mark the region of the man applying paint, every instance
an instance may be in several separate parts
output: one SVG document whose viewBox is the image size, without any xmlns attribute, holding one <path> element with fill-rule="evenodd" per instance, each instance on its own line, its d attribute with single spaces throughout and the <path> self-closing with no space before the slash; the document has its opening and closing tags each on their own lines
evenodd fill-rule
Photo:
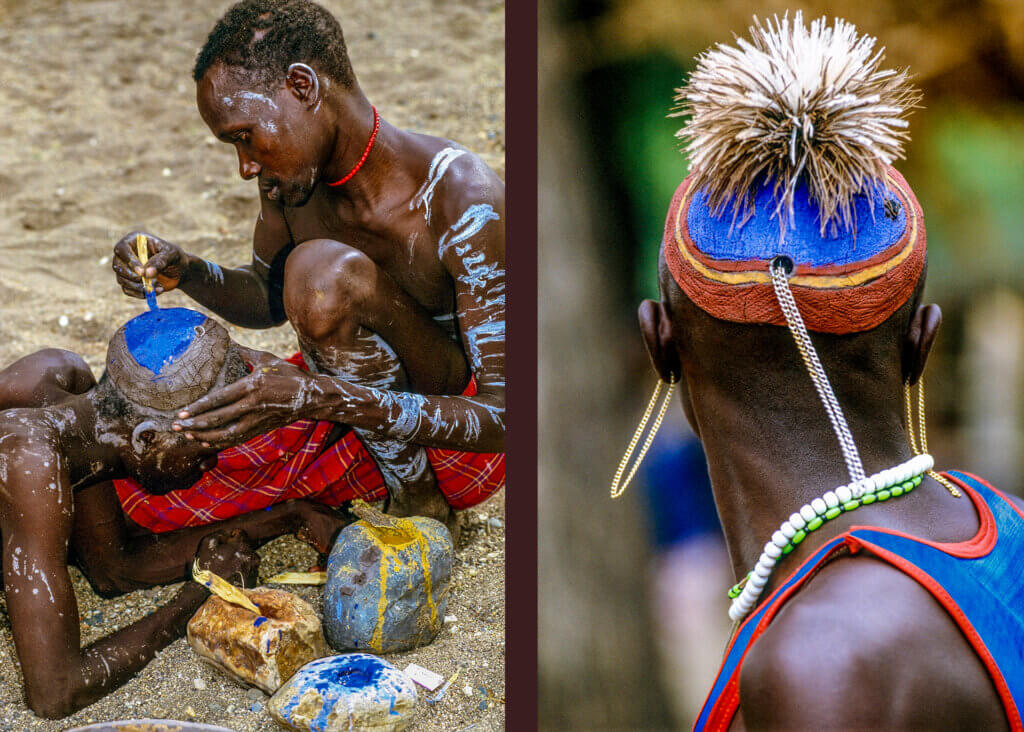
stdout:
<svg viewBox="0 0 1024 732">
<path fill-rule="evenodd" d="M 306 501 L 287 502 L 220 523 L 158 534 L 138 530 L 125 519 L 110 479 L 133 477 L 158 494 L 196 481 L 217 462 L 215 452 L 168 429 L 177 408 L 215 386 L 225 385 L 247 373 L 245 361 L 260 364 L 262 357 L 232 344 L 223 327 L 195 311 L 176 309 L 146 313 L 121 327 L 110 343 L 106 372 L 98 384 L 84 361 L 73 353 L 52 349 L 24 357 L 0 373 L 0 470 L 0 525 L 6 605 L 24 678 L 28 705 L 38 715 L 58 719 L 82 708 L 124 683 L 161 649 L 185 633 L 186 623 L 209 595 L 197 582 L 187 582 L 168 604 L 131 625 L 80 649 L 79 613 L 67 563 L 78 565 L 99 595 L 112 596 L 140 588 L 186 580 L 193 561 L 236 584 L 254 587 L 259 560 L 252 546 L 286 533 L 298 532 L 323 552 L 345 522 L 329 509 Z M 153 322 L 160 321 L 163 337 L 151 339 Z"/>
<path fill-rule="evenodd" d="M 216 25 L 198 56 L 194 71 L 199 112 L 217 139 L 235 146 L 243 179 L 258 179 L 261 208 L 255 227 L 252 264 L 225 270 L 149 233 L 151 257 L 144 269 L 133 253 L 135 231 L 116 244 L 113 268 L 126 294 L 142 297 L 141 274 L 159 279 L 158 293 L 178 288 L 233 324 L 262 329 L 290 321 L 309 372 L 281 365 L 274 373 L 255 373 L 186 406 L 173 427 L 199 442 L 220 448 L 306 418 L 348 424 L 371 456 L 390 495 L 392 514 L 431 516 L 452 523 L 452 511 L 483 500 L 504 485 L 504 185 L 478 157 L 450 141 L 396 129 L 383 120 L 362 92 L 349 62 L 341 29 L 329 12 L 306 0 L 247 0 L 232 7 Z M 475 475 L 471 483 L 455 490 L 441 474 L 444 464 L 451 476 Z"/>
<path fill-rule="evenodd" d="M 716 504 L 738 583 L 721 600 L 736 625 L 718 677 L 696 722 L 696 729 L 1021 729 L 1020 703 L 1024 702 L 1024 587 L 1024 514 L 1021 501 L 962 471 L 935 472 L 926 442 L 922 372 L 942 317 L 936 305 L 921 305 L 926 266 L 924 215 L 908 183 L 891 166 L 906 139 L 906 112 L 920 99 L 904 72 L 878 69 L 883 53 L 845 21 L 818 19 L 807 28 L 800 15 L 757 23 L 737 49 L 719 45 L 704 54 L 678 99 L 689 121 L 681 132 L 692 167 L 670 204 L 660 261 L 661 302 L 645 301 L 639 311 L 642 335 L 662 382 L 681 385 L 683 410 L 704 445 Z"/>
</svg>

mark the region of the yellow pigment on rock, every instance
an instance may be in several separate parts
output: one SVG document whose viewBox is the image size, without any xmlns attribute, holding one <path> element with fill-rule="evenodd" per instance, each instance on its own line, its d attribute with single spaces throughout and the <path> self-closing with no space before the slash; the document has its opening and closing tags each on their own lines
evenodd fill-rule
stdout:
<svg viewBox="0 0 1024 732">
<path fill-rule="evenodd" d="M 428 553 L 428 541 L 421 529 L 410 519 L 389 517 L 391 526 L 373 525 L 363 519 L 356 523 L 381 552 L 379 579 L 379 587 L 378 616 L 375 628 L 369 644 L 371 649 L 378 653 L 382 652 L 383 644 L 383 627 L 387 606 L 387 584 L 391 569 L 388 562 L 393 562 L 397 569 L 416 560 L 411 551 L 406 552 L 414 542 L 419 550 L 419 559 L 424 575 L 426 595 L 431 618 L 431 627 L 435 626 L 437 621 L 437 608 L 433 597 L 431 571 Z"/>
</svg>

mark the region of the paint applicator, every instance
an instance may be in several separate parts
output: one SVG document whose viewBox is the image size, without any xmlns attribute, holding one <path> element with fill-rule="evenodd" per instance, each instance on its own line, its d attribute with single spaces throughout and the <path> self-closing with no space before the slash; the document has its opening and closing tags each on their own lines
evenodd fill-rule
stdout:
<svg viewBox="0 0 1024 732">
<path fill-rule="evenodd" d="M 151 311 L 158 309 L 157 301 L 153 281 L 145 276 L 142 277 L 148 306 Z M 148 244 L 145 235 L 141 234 L 137 234 L 136 241 L 136 247 L 138 258 L 144 269 L 149 257 L 148 252 Z"/>
<path fill-rule="evenodd" d="M 259 609 L 248 597 L 244 592 L 209 570 L 201 570 L 196 557 L 192 569 L 192 576 L 195 581 L 207 587 L 211 592 L 227 602 L 249 610 L 257 615 L 261 614 Z"/>
</svg>

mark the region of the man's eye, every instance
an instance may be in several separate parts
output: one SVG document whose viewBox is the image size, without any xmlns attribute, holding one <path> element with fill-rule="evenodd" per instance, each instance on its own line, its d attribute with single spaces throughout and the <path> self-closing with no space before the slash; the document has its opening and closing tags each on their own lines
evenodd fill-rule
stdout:
<svg viewBox="0 0 1024 732">
<path fill-rule="evenodd" d="M 249 143 L 250 137 L 250 133 L 246 132 L 241 132 L 236 134 L 235 141 L 245 144 Z"/>
</svg>

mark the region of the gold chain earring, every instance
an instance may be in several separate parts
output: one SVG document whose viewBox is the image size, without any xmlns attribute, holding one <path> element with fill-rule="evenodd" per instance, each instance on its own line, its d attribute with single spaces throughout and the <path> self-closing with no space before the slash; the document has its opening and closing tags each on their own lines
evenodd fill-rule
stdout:
<svg viewBox="0 0 1024 732">
<path fill-rule="evenodd" d="M 914 417 L 912 403 L 912 388 L 908 380 L 904 385 L 904 400 L 907 423 L 907 432 L 912 452 L 916 455 L 928 453 L 925 413 L 925 399 L 923 377 L 918 380 L 917 418 L 919 439 L 915 439 L 914 428 Z M 961 497 L 962 495 L 958 488 L 947 479 L 934 470 L 928 470 L 927 474 L 942 485 L 955 497 Z"/>
<path fill-rule="evenodd" d="M 646 427 L 663 386 L 667 383 L 659 379 L 651 398 L 613 478 L 611 485 L 611 499 L 617 499 L 622 495 L 642 461 L 660 427 L 668 406 L 676 382 L 675 375 L 672 373 L 656 418 L 633 464 L 623 481 L 623 477 L 638 442 Z"/>
</svg>

